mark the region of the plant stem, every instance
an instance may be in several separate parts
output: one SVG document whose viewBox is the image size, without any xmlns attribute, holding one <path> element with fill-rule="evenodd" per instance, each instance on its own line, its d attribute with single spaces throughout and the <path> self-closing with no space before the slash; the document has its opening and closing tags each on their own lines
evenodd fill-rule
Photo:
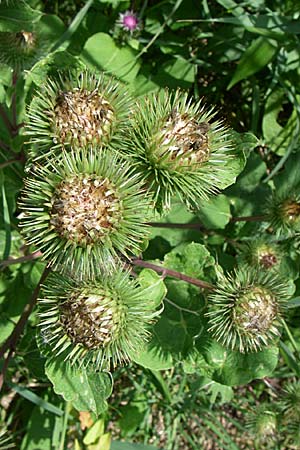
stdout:
<svg viewBox="0 0 300 450">
<path fill-rule="evenodd" d="M 1 140 L 0 141 L 0 148 L 6 152 L 10 152 L 11 150 L 9 146 Z"/>
<path fill-rule="evenodd" d="M 0 269 L 8 266 L 25 262 L 31 261 L 35 259 L 39 258 L 42 256 L 42 252 L 38 251 L 35 252 L 18 258 L 8 259 L 0 262 Z"/>
<path fill-rule="evenodd" d="M 180 272 L 175 271 L 171 269 L 168 269 L 164 267 L 139 259 L 134 259 L 130 262 L 134 265 L 142 267 L 151 269 L 157 272 L 157 273 L 161 273 L 165 276 L 168 276 L 182 280 L 201 288 L 210 290 L 214 290 L 215 288 L 212 284 L 186 275 Z"/>
<path fill-rule="evenodd" d="M 178 305 L 169 299 L 165 297 L 164 300 L 165 301 L 170 304 L 177 309 L 181 311 L 182 311 L 199 316 L 200 314 L 196 311 L 191 310 L 186 308 L 184 308 Z"/>
<path fill-rule="evenodd" d="M 23 331 L 29 317 L 36 303 L 39 293 L 41 285 L 49 274 L 51 270 L 47 265 L 42 274 L 39 282 L 34 291 L 31 299 L 29 303 L 25 307 L 22 314 L 10 336 L 6 340 L 0 349 L 0 358 L 3 357 L 7 350 L 10 350 L 4 362 L 2 372 L 0 375 L 0 391 L 3 384 L 6 368 L 7 369 L 9 361 L 13 355 L 15 351 L 18 340 Z"/>
<path fill-rule="evenodd" d="M 17 162 L 20 162 L 20 158 L 12 158 L 14 159 L 10 159 L 0 164 L 0 170 L 8 166 Z"/>
<path fill-rule="evenodd" d="M 298 359 L 300 360 L 300 357 L 299 350 L 295 341 L 293 337 L 287 324 L 284 319 L 282 319 L 282 323 L 288 337 L 294 349 Z"/>
<path fill-rule="evenodd" d="M 65 441 L 67 430 L 67 426 L 70 413 L 70 412 L 72 408 L 71 402 L 67 401 L 65 407 L 65 412 L 63 422 L 62 432 L 60 446 L 59 445 L 59 450 L 63 450 L 65 447 Z"/>
<path fill-rule="evenodd" d="M 16 91 L 17 77 L 17 73 L 18 72 L 14 71 L 12 79 L 12 85 L 14 89 L 14 91 L 12 97 L 11 108 L 12 106 L 12 126 L 13 128 L 12 133 L 15 137 L 18 133 L 17 117 L 16 104 Z"/>
<path fill-rule="evenodd" d="M 13 127 L 7 114 L 3 106 L 0 103 L 0 116 L 2 119 L 8 131 L 12 134 L 13 128 Z"/>
</svg>

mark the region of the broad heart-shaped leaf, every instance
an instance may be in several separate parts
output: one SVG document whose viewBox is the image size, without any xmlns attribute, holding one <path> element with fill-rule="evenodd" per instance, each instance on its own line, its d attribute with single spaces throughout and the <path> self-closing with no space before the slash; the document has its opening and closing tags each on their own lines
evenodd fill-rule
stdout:
<svg viewBox="0 0 300 450">
<path fill-rule="evenodd" d="M 263 121 L 262 126 L 265 143 L 267 145 L 272 149 L 272 151 L 281 156 L 284 155 L 287 149 L 290 144 L 294 134 L 296 133 L 297 121 L 297 113 L 296 108 L 294 108 L 287 122 L 283 128 L 278 122 L 279 115 L 283 110 L 283 104 L 286 94 L 283 90 L 276 90 L 270 95 L 265 104 Z M 297 96 L 297 100 L 299 103 L 299 96 Z"/>
<path fill-rule="evenodd" d="M 184 243 L 176 247 L 167 254 L 165 256 L 163 266 L 185 274 L 191 277 L 202 279 L 210 281 L 215 278 L 215 260 L 204 245 L 192 242 L 190 243 Z"/>
<path fill-rule="evenodd" d="M 194 64 L 189 62 L 183 58 L 175 57 L 177 58 L 173 58 L 169 61 L 163 64 L 160 69 L 156 75 L 152 77 L 153 81 L 158 85 L 163 87 L 167 86 L 172 89 L 175 89 L 179 87 L 186 89 L 190 88 L 194 80 L 195 75 L 194 68 Z"/>
<path fill-rule="evenodd" d="M 227 88 L 229 90 L 236 84 L 240 81 L 254 74 L 259 71 L 263 68 L 271 61 L 278 49 L 277 42 L 273 40 L 261 36 L 252 42 L 250 46 L 246 49 Z"/>
<path fill-rule="evenodd" d="M 211 377 L 215 381 L 222 384 L 230 386 L 234 386 L 246 384 L 255 379 L 271 376 L 277 364 L 279 351 L 277 347 L 270 347 L 258 352 L 243 354 L 237 351 L 232 351 L 223 347 L 213 340 L 210 342 L 203 351 L 203 354 L 206 360 L 214 370 Z"/>
<path fill-rule="evenodd" d="M 187 228 L 177 228 L 175 225 L 173 229 L 172 226 L 167 228 L 159 227 L 151 227 L 151 238 L 159 237 L 158 236 L 166 241 L 169 245 L 173 247 L 178 245 L 183 242 L 198 241 L 202 239 L 202 233 L 198 230 L 191 229 Z M 165 223 L 178 224 L 176 223 L 185 224 L 195 222 L 199 222 L 195 214 L 187 210 L 185 206 L 181 202 L 176 200 L 173 204 L 169 214 L 160 219 L 159 218 L 159 222 Z M 155 247 L 151 253 L 154 259 L 158 257 L 156 248 Z M 147 255 L 151 249 L 151 241 L 147 250 Z"/>
<path fill-rule="evenodd" d="M 207 202 L 203 204 L 197 212 L 197 215 L 204 226 L 210 229 L 221 229 L 225 228 L 231 217 L 230 207 L 230 203 L 228 198 L 224 195 L 221 194 L 216 197 L 211 198 Z"/>
<path fill-rule="evenodd" d="M 25 1 L 21 0 L 16 0 L 14 1 L 10 1 L 8 5 L 5 1 L 0 2 L 0 32 L 18 32 L 22 30 L 27 31 L 31 31 L 35 23 L 39 20 L 42 15 L 40 11 L 32 9 Z"/>
<path fill-rule="evenodd" d="M 144 297 L 148 299 L 149 303 L 149 309 L 152 309 L 160 305 L 167 292 L 167 289 L 163 281 L 162 277 L 152 270 L 150 269 L 143 269 L 139 275 L 139 282 L 142 288 L 144 289 L 143 292 Z"/>
<path fill-rule="evenodd" d="M 142 352 L 134 358 L 135 362 L 145 367 L 155 370 L 166 369 L 172 366 L 176 360 L 181 360 L 193 352 L 195 341 L 201 341 L 206 328 L 206 320 L 203 316 L 205 305 L 204 298 L 199 287 L 193 285 L 184 281 L 178 280 L 174 278 L 166 278 L 165 282 L 168 290 L 167 295 L 164 301 L 165 309 L 160 318 L 153 328 L 153 337 Z M 188 276 L 208 281 L 208 282 L 215 281 L 217 264 L 204 245 L 196 243 L 185 243 L 178 246 L 165 256 L 163 265 L 167 268 L 183 273 Z"/>
<path fill-rule="evenodd" d="M 75 408 L 79 411 L 91 411 L 97 416 L 107 409 L 107 399 L 110 395 L 112 391 L 112 383 L 110 375 L 104 372 L 96 372 L 90 369 L 80 368 L 65 361 L 61 358 L 55 358 L 53 357 L 48 359 L 45 365 L 45 372 L 51 382 L 52 382 L 55 393 L 62 395 L 65 400 L 72 403 Z"/>
<path fill-rule="evenodd" d="M 127 82 L 131 82 L 135 79 L 140 67 L 140 62 L 136 59 L 137 52 L 128 46 L 118 47 L 113 39 L 108 34 L 100 32 L 95 34 L 88 39 L 80 56 L 84 63 L 91 67 L 106 71 L 109 73 L 113 74 L 120 79 Z"/>
</svg>

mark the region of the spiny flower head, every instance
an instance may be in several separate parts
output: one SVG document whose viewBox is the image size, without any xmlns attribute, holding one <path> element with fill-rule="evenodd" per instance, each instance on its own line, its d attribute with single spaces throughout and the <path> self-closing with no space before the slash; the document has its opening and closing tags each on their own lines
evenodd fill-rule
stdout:
<svg viewBox="0 0 300 450">
<path fill-rule="evenodd" d="M 159 313 L 136 281 L 131 279 L 128 273 L 119 269 L 108 277 L 104 277 L 79 283 L 73 280 L 54 273 L 48 279 L 42 291 L 39 306 L 41 340 L 45 345 L 44 351 L 55 355 L 63 354 L 66 360 L 84 366 L 91 364 L 99 369 L 108 369 L 129 360 L 140 351 L 149 334 L 148 327 Z"/>
<path fill-rule="evenodd" d="M 28 116 L 27 133 L 30 137 L 30 142 L 33 147 L 33 158 L 45 156 L 52 148 L 84 147 L 91 144 L 100 145 L 110 142 L 126 125 L 131 109 L 131 98 L 121 86 L 111 78 L 107 78 L 103 75 L 99 76 L 87 70 L 83 72 L 74 71 L 59 74 L 56 78 L 49 78 L 45 83 L 36 93 L 29 107 Z"/>
<path fill-rule="evenodd" d="M 263 403 L 256 408 L 247 415 L 246 420 L 246 426 L 251 433 L 260 444 L 274 443 L 278 436 L 277 430 L 278 426 L 278 421 L 276 412 L 267 404 Z"/>
<path fill-rule="evenodd" d="M 280 321 L 284 307 L 289 295 L 286 283 L 276 273 L 255 270 L 248 267 L 238 270 L 232 275 L 220 277 L 215 291 L 209 295 L 209 302 L 207 315 L 209 319 L 208 330 L 222 345 L 241 352 L 248 352 L 259 351 L 262 347 L 270 344 L 272 340 L 280 335 Z"/>
<path fill-rule="evenodd" d="M 277 235 L 293 235 L 300 231 L 300 194 L 296 188 L 294 192 L 278 193 L 274 192 L 272 197 L 268 203 L 268 205 L 266 208 L 266 212 L 269 218 L 270 224 L 274 230 Z"/>
<path fill-rule="evenodd" d="M 30 68 L 39 58 L 43 54 L 43 50 L 40 46 L 40 36 L 35 32 L 22 30 L 18 32 L 0 32 L 0 62 L 20 70 Z"/>
<path fill-rule="evenodd" d="M 128 32 L 131 34 L 138 30 L 140 25 L 140 21 L 136 13 L 135 14 L 132 10 L 128 10 L 123 13 L 120 13 L 119 16 L 117 23 L 123 30 Z"/>
<path fill-rule="evenodd" d="M 34 165 L 25 181 L 25 186 L 21 196 L 20 207 L 22 211 L 20 223 L 21 229 L 27 242 L 36 246 L 43 254 L 44 258 L 52 265 L 66 271 L 79 274 L 83 277 L 92 276 L 120 255 L 139 254 L 142 243 L 147 235 L 147 228 L 144 224 L 148 217 L 148 200 L 140 186 L 136 175 L 133 175 L 129 165 L 125 163 L 114 154 L 99 148 L 91 148 L 87 150 L 64 152 L 48 161 L 47 166 Z"/>
<path fill-rule="evenodd" d="M 134 115 L 132 122 L 130 141 L 126 150 L 132 160 L 136 165 L 136 169 L 143 175 L 145 183 L 153 196 L 158 209 L 169 209 L 172 196 L 177 194 L 187 204 L 198 204 L 200 199 L 206 199 L 211 194 L 216 193 L 223 184 L 227 176 L 225 166 L 229 159 L 231 146 L 228 131 L 220 121 L 213 119 L 216 113 L 212 108 L 206 110 L 200 101 L 193 103 L 188 97 L 187 93 L 179 91 L 174 92 L 162 91 L 144 97 L 140 102 Z"/>
<path fill-rule="evenodd" d="M 283 397 L 281 404 L 285 417 L 286 421 L 296 420 L 300 423 L 300 381 L 288 383 L 285 387 Z"/>
<path fill-rule="evenodd" d="M 253 242 L 247 243 L 243 246 L 239 255 L 239 259 L 244 262 L 250 266 L 255 267 L 259 267 L 263 269 L 271 269 L 277 267 L 280 263 L 282 259 L 282 252 L 278 244 L 272 242 L 268 242 L 263 239 L 258 238 Z"/>
</svg>

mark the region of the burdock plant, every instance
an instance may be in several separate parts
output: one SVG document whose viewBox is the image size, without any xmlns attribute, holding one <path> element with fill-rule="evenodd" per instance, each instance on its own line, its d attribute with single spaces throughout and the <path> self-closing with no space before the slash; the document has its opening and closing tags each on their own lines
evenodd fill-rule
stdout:
<svg viewBox="0 0 300 450">
<path fill-rule="evenodd" d="M 43 257 L 55 268 L 64 272 L 69 271 L 82 277 L 90 277 L 106 267 L 120 255 L 138 254 L 147 235 L 148 200 L 130 166 L 116 156 L 100 148 L 91 148 L 87 150 L 64 152 L 48 161 L 47 166 L 34 165 L 26 179 L 20 202 L 21 215 L 20 227 L 28 244 L 32 244 L 43 253 Z"/>
<path fill-rule="evenodd" d="M 278 421 L 276 411 L 268 404 L 263 403 L 246 415 L 246 426 L 251 434 L 255 438 L 255 442 L 259 445 L 268 444 L 274 444 L 275 441 L 278 440 Z"/>
<path fill-rule="evenodd" d="M 100 145 L 109 143 L 117 132 L 122 132 L 128 124 L 128 118 L 131 110 L 132 100 L 121 84 L 103 75 L 99 76 L 88 70 L 82 72 L 74 71 L 59 74 L 54 78 L 48 78 L 44 85 L 37 91 L 29 107 L 28 113 L 27 134 L 30 138 L 31 149 L 30 153 L 33 158 L 45 156 L 51 149 L 68 148 L 72 146 Z"/>
<path fill-rule="evenodd" d="M 239 255 L 239 259 L 241 262 L 253 267 L 258 267 L 264 270 L 268 269 L 272 269 L 278 268 L 282 260 L 282 251 L 278 244 L 261 238 L 257 238 L 253 243 L 253 241 L 245 243 L 241 248 Z"/>
<path fill-rule="evenodd" d="M 132 120 L 132 125 L 130 141 L 127 147 L 127 152 L 141 174 L 159 209 L 169 208 L 172 197 L 177 194 L 186 204 L 198 204 L 199 200 L 206 199 L 209 195 L 217 192 L 219 188 L 223 188 L 227 175 L 225 166 L 229 162 L 231 145 L 228 130 L 221 121 L 215 119 L 216 112 L 212 108 L 206 109 L 201 102 L 192 103 L 187 94 L 180 91 L 173 92 L 161 91 L 144 97 L 138 105 Z"/>
<path fill-rule="evenodd" d="M 28 2 L 21 0 L 9 0 L 5 2 L 0 2 L 0 21 L 2 18 L 2 24 L 0 34 L 0 63 L 7 65 L 17 71 L 31 68 L 38 61 L 49 54 L 54 41 L 58 39 L 64 28 L 63 24 L 58 18 L 54 19 L 52 15 L 42 14 L 40 11 L 32 9 Z M 55 26 L 52 25 L 55 19 Z"/>
<path fill-rule="evenodd" d="M 209 331 L 222 345 L 241 352 L 250 352 L 257 351 L 271 343 L 273 339 L 280 335 L 280 323 L 286 300 L 289 296 L 287 284 L 277 274 L 249 268 L 245 268 L 236 271 L 233 275 L 221 276 L 219 280 L 215 291 L 209 295 L 208 311 L 207 315 L 209 319 Z"/>
<path fill-rule="evenodd" d="M 132 280 L 127 272 L 119 269 L 108 277 L 104 277 L 79 283 L 73 280 L 54 273 L 48 279 L 42 291 L 39 303 L 40 328 L 41 332 L 41 350 L 52 355 L 62 355 L 73 364 L 86 365 L 90 364 L 99 369 L 109 369 L 128 361 L 138 354 L 149 335 L 149 326 L 159 313 L 152 301 L 145 296 L 143 289 L 136 280 Z"/>
<path fill-rule="evenodd" d="M 295 189 L 291 192 L 279 193 L 274 192 L 272 197 L 266 209 L 269 218 L 270 224 L 274 231 L 278 235 L 285 235 L 289 236 L 294 235 L 300 232 L 300 196 L 299 189 Z"/>
</svg>

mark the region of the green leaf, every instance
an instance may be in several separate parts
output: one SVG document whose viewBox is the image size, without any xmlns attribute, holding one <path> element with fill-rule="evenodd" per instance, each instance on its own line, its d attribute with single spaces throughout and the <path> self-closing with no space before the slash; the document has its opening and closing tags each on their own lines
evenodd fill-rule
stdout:
<svg viewBox="0 0 300 450">
<path fill-rule="evenodd" d="M 145 344 L 141 352 L 137 355 L 132 355 L 133 361 L 145 368 L 153 370 L 166 370 L 172 368 L 174 365 L 173 357 L 169 351 L 164 351 L 161 347 L 159 339 L 158 340 L 155 333 L 151 340 Z"/>
<path fill-rule="evenodd" d="M 5 260 L 9 257 L 11 249 L 11 229 L 10 216 L 7 198 L 6 196 L 5 181 L 5 176 L 3 172 L 0 172 L 1 198 L 2 196 L 2 213 L 4 225 L 5 235 L 5 244 L 3 252 L 2 259 Z"/>
<path fill-rule="evenodd" d="M 230 132 L 231 139 L 233 140 L 233 144 L 236 151 L 242 153 L 247 157 L 249 156 L 252 150 L 256 148 L 259 144 L 260 141 L 258 139 L 254 134 L 250 132 L 240 133 L 236 132 L 232 129 Z"/>
<path fill-rule="evenodd" d="M 295 357 L 294 353 L 290 350 L 290 349 L 284 342 L 280 341 L 280 349 L 283 357 L 286 363 L 290 368 L 295 373 L 297 377 L 300 377 L 300 370 L 299 359 Z"/>
<path fill-rule="evenodd" d="M 290 308 L 295 308 L 300 307 L 300 297 L 296 297 L 292 299 L 288 302 L 287 306 L 290 310 Z"/>
<path fill-rule="evenodd" d="M 283 103 L 286 97 L 286 93 L 282 90 L 275 90 L 267 99 L 264 110 L 264 115 L 262 124 L 263 134 L 265 140 L 265 144 L 269 146 L 272 150 L 272 151 L 281 156 L 285 154 L 290 144 L 292 138 L 295 133 L 297 125 L 297 111 L 295 107 L 292 110 L 292 112 L 285 125 L 286 126 L 281 126 L 278 121 L 279 117 L 279 114 L 283 112 Z M 299 96 L 296 97 L 299 103 Z"/>
<path fill-rule="evenodd" d="M 194 278 L 204 279 L 205 280 L 210 281 L 209 275 L 216 272 L 214 271 L 215 265 L 215 259 L 210 253 L 204 245 L 192 242 L 190 243 L 184 243 L 176 247 L 167 254 L 165 256 L 163 263 L 164 267 L 172 269 Z"/>
<path fill-rule="evenodd" d="M 162 277 L 152 270 L 150 269 L 143 269 L 139 275 L 139 282 L 144 291 L 143 291 L 145 298 L 147 298 L 151 304 L 149 304 L 149 308 L 158 307 L 161 303 L 167 293 L 167 289 L 163 281 Z"/>
<path fill-rule="evenodd" d="M 285 165 L 283 170 L 282 170 L 273 178 L 274 186 L 275 184 L 276 193 L 279 195 L 283 194 L 284 195 L 289 192 L 293 192 L 297 186 L 297 189 L 300 183 L 299 176 L 300 153 L 296 152 L 289 157 Z"/>
<path fill-rule="evenodd" d="M 153 76 L 153 81 L 158 85 L 165 87 L 174 88 L 181 87 L 187 89 L 191 86 L 194 81 L 195 75 L 195 65 L 185 59 L 177 57 L 163 64 L 162 65 L 157 75 Z"/>
<path fill-rule="evenodd" d="M 33 9 L 23 0 L 16 1 L 10 1 L 8 6 L 5 1 L 0 3 L 0 32 L 8 32 L 6 31 L 19 32 L 20 30 L 31 31 L 33 28 L 35 23 L 41 18 L 42 14 L 41 12 Z"/>
<path fill-rule="evenodd" d="M 204 352 L 205 359 L 214 369 L 212 376 L 212 378 L 219 383 L 230 386 L 234 386 L 246 384 L 255 379 L 263 378 L 267 376 L 271 376 L 277 365 L 278 359 L 278 347 L 269 347 L 264 350 L 254 353 L 243 354 L 236 351 L 232 351 L 223 347 L 213 340 Z"/>
<path fill-rule="evenodd" d="M 120 408 L 120 412 L 121 418 L 117 421 L 122 431 L 122 434 L 129 436 L 133 434 L 136 430 L 143 420 L 145 416 L 147 405 L 144 403 L 133 402 Z"/>
<path fill-rule="evenodd" d="M 233 399 L 234 395 L 233 389 L 230 386 L 226 386 L 222 384 L 212 381 L 209 387 L 210 397 L 210 403 L 212 404 L 216 403 L 217 398 L 220 396 L 222 398 L 218 399 L 218 404 L 222 404 L 230 402 Z"/>
<path fill-rule="evenodd" d="M 158 236 L 164 239 L 173 247 L 178 245 L 183 242 L 198 241 L 202 238 L 202 234 L 197 230 L 172 227 L 163 228 L 157 227 L 151 227 L 151 237 L 154 238 Z M 164 216 L 161 220 L 162 223 L 178 224 L 186 224 L 195 221 L 195 214 L 188 211 L 186 209 L 181 203 L 174 203 L 168 215 Z M 154 247 L 153 252 L 155 256 L 153 259 L 157 258 L 157 255 L 155 255 L 155 249 Z"/>
<path fill-rule="evenodd" d="M 66 31 L 56 43 L 50 51 L 54 51 L 58 49 L 62 50 L 66 49 L 73 35 L 77 30 L 79 26 L 88 12 L 88 11 L 92 4 L 93 4 L 94 0 L 88 0 L 78 13 L 76 15 L 69 27 Z"/>
<path fill-rule="evenodd" d="M 224 195 L 221 194 L 216 197 L 214 197 L 209 200 L 204 204 L 203 204 L 197 212 L 197 215 L 205 227 L 209 229 L 223 229 L 227 225 L 231 218 L 230 205 L 229 199 Z"/>
<path fill-rule="evenodd" d="M 30 390 L 25 387 L 17 385 L 13 383 L 8 383 L 11 388 L 21 396 L 28 400 L 34 404 L 53 414 L 60 416 L 62 416 L 64 413 L 61 409 L 43 399 Z"/>
<path fill-rule="evenodd" d="M 240 81 L 256 73 L 265 67 L 273 58 L 277 51 L 277 45 L 275 41 L 268 39 L 264 37 L 259 37 L 251 43 L 250 47 L 245 51 L 227 88 L 227 90 L 231 89 L 232 87 Z"/>
<path fill-rule="evenodd" d="M 89 428 L 83 440 L 84 445 L 89 445 L 94 443 L 103 435 L 104 431 L 104 421 L 103 419 L 99 419 Z"/>
<path fill-rule="evenodd" d="M 46 411 L 41 410 L 39 407 L 35 407 L 30 417 L 26 427 L 27 432 L 22 442 L 21 450 L 36 450 L 40 449 L 45 450 L 53 450 L 52 443 L 52 438 L 53 432 L 55 425 L 55 416 Z"/>
<path fill-rule="evenodd" d="M 108 373 L 98 373 L 88 369 L 75 367 L 59 358 L 51 358 L 46 361 L 45 370 L 46 374 L 53 385 L 54 390 L 57 394 L 62 395 L 65 400 L 71 402 L 76 409 L 80 411 L 90 411 L 98 415 L 105 411 L 107 407 L 106 399 L 110 396 L 112 389 L 112 385 L 111 378 Z"/>
<path fill-rule="evenodd" d="M 135 79 L 140 67 L 140 63 L 136 58 L 137 52 L 128 46 L 118 47 L 112 38 L 108 34 L 100 32 L 95 34 L 88 39 L 84 47 L 82 54 L 80 55 L 82 60 L 90 67 L 106 71 L 109 73 L 113 74 L 120 79 L 127 82 L 131 82 Z"/>
</svg>

